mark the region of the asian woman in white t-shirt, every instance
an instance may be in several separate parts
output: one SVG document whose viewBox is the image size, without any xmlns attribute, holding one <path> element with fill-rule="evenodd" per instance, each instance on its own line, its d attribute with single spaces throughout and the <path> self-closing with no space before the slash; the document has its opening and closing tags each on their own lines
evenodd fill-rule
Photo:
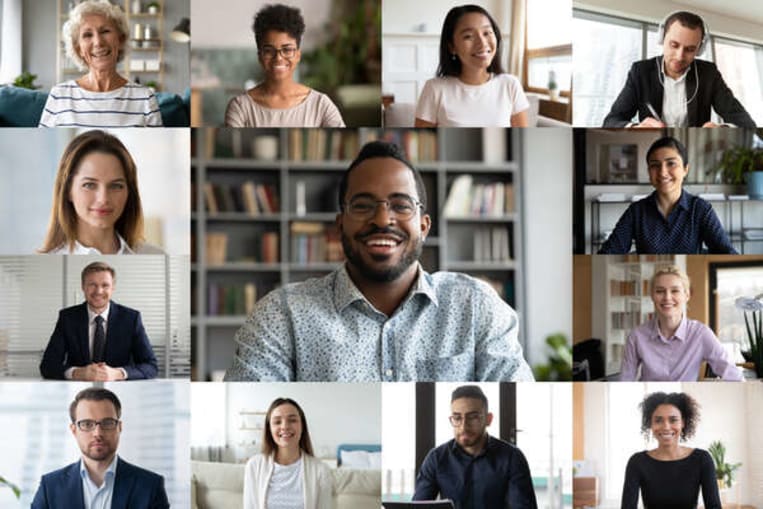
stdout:
<svg viewBox="0 0 763 509">
<path fill-rule="evenodd" d="M 448 126 L 453 127 L 480 127 L 487 126 L 510 127 L 524 127 L 528 125 L 527 112 L 529 104 L 519 80 L 514 76 L 503 72 L 500 62 L 501 36 L 499 27 L 487 11 L 477 5 L 463 5 L 451 9 L 446 16 L 443 26 L 440 43 L 440 58 L 436 77 L 427 81 L 418 100 L 415 123 L 416 127 Z"/>
</svg>

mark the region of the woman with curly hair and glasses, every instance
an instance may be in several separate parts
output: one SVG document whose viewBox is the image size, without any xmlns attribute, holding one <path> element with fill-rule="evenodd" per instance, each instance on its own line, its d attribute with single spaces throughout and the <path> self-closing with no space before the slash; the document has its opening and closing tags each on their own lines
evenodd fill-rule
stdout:
<svg viewBox="0 0 763 509">
<path fill-rule="evenodd" d="M 276 398 L 271 404 L 266 414 L 261 453 L 254 456 L 248 461 L 245 467 L 243 509 L 290 509 L 294 508 L 315 509 L 332 509 L 332 497 L 333 481 L 330 468 L 319 459 L 315 458 L 304 412 L 297 402 L 288 398 Z"/>
<path fill-rule="evenodd" d="M 694 435 L 699 419 L 699 405 L 689 394 L 656 392 L 647 396 L 640 405 L 642 414 L 641 430 L 646 439 L 651 435 L 657 442 L 657 448 L 633 454 L 627 464 L 621 504 L 621 509 L 637 509 L 640 491 L 644 509 L 672 508 L 677 509 L 695 509 L 701 487 L 705 509 L 721 509 L 721 505 L 713 460 L 707 451 L 680 444 Z"/>
<path fill-rule="evenodd" d="M 229 102 L 225 116 L 225 126 L 232 127 L 345 127 L 340 112 L 328 96 L 295 81 L 294 75 L 301 58 L 300 46 L 305 24 L 299 9 L 280 4 L 264 6 L 255 16 L 253 27 L 259 60 L 265 75 L 265 80 L 245 93 L 234 98 Z"/>
</svg>

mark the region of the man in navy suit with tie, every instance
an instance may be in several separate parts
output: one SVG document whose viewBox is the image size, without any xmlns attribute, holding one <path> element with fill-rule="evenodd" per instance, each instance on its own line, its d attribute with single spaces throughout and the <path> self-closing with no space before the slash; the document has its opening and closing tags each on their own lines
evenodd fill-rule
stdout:
<svg viewBox="0 0 763 509">
<path fill-rule="evenodd" d="M 139 312 L 110 300 L 115 284 L 115 270 L 105 262 L 93 262 L 84 268 L 81 275 L 82 289 L 86 299 L 84 303 L 61 310 L 55 329 L 44 352 L 40 367 L 43 378 L 91 381 L 106 381 L 155 378 L 157 374 L 157 362 L 144 328 Z"/>
<path fill-rule="evenodd" d="M 44 475 L 31 506 L 32 509 L 78 509 L 82 508 L 131 509 L 165 509 L 170 507 L 164 486 L 164 480 L 162 476 L 126 462 L 116 454 L 122 429 L 121 412 L 121 403 L 114 393 L 106 389 L 92 387 L 79 392 L 70 406 L 70 429 L 82 453 L 81 460 L 63 468 Z"/>
</svg>

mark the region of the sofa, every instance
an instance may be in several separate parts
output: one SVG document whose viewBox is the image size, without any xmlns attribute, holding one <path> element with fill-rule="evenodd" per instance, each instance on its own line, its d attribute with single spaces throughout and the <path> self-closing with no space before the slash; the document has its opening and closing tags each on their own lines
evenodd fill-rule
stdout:
<svg viewBox="0 0 763 509">
<path fill-rule="evenodd" d="M 0 91 L 0 127 L 37 127 L 49 93 L 11 86 L 1 86 Z M 164 126 L 169 127 L 188 127 L 190 123 L 190 89 L 188 88 L 182 97 L 176 94 L 161 91 L 156 94 Z"/>
<path fill-rule="evenodd" d="M 191 487 L 191 509 L 241 509 L 243 505 L 243 490 L 244 464 L 222 463 L 199 461 L 191 461 L 192 480 Z M 381 474 L 379 470 L 360 470 L 341 468 L 334 468 L 332 472 L 334 480 L 334 509 L 379 509 L 381 505 Z"/>
</svg>

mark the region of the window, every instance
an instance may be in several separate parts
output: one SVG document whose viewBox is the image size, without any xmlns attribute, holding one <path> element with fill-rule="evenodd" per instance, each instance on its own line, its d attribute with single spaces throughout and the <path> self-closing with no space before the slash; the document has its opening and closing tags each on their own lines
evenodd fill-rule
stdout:
<svg viewBox="0 0 763 509">
<path fill-rule="evenodd" d="M 710 326 L 716 333 L 720 342 L 735 344 L 734 348 L 735 354 L 749 350 L 748 338 L 743 311 L 736 307 L 735 302 L 738 298 L 743 297 L 753 298 L 763 292 L 763 262 L 750 261 L 746 262 L 731 262 L 711 263 L 709 267 L 710 273 L 710 294 L 716 297 L 709 301 Z"/>
<path fill-rule="evenodd" d="M 763 84 L 763 47 L 714 36 L 713 41 L 715 60 L 727 86 L 733 90 L 735 96 L 742 104 L 758 125 L 763 124 Z M 706 49 L 705 59 L 709 52 Z"/>
<path fill-rule="evenodd" d="M 527 70 L 526 83 L 526 90 L 534 92 L 549 93 L 548 86 L 552 71 L 561 96 L 569 96 L 572 70 L 572 38 L 571 33 L 572 27 L 569 15 L 571 4 L 570 0 L 548 0 L 544 2 L 527 1 L 527 36 L 526 59 Z"/>
</svg>

